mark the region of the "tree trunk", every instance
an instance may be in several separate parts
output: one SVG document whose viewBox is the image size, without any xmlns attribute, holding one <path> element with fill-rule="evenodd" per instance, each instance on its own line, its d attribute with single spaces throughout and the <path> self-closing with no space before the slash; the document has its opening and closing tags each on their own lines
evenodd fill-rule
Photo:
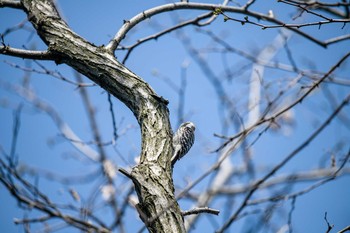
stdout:
<svg viewBox="0 0 350 233">
<path fill-rule="evenodd" d="M 98 47 L 86 41 L 72 31 L 59 15 L 53 3 L 48 0 L 23 0 L 21 1 L 30 21 L 43 41 L 48 45 L 48 50 L 53 56 L 56 64 L 65 63 L 87 77 L 124 103 L 134 114 L 141 128 L 142 138 L 142 148 L 140 164 L 134 167 L 129 177 L 133 180 L 139 200 L 137 208 L 143 220 L 150 232 L 185 232 L 183 221 L 179 207 L 175 199 L 170 160 L 173 151 L 172 144 L 172 133 L 169 120 L 169 114 L 166 101 L 157 95 L 148 84 L 116 60 L 112 52 L 103 47 Z"/>
</svg>

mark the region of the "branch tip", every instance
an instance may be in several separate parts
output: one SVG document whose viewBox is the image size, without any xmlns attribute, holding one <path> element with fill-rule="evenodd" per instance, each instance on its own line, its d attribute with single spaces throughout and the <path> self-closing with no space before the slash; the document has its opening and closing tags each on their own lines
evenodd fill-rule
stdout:
<svg viewBox="0 0 350 233">
<path fill-rule="evenodd" d="M 134 179 L 130 173 L 131 172 L 129 172 L 123 168 L 118 168 L 119 172 L 120 172 L 128 178 L 132 180 L 133 182 Z"/>
</svg>

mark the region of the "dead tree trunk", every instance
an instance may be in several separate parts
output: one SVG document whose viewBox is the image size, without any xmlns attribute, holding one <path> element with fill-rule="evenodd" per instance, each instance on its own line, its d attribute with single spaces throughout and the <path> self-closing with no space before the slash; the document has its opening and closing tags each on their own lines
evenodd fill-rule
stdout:
<svg viewBox="0 0 350 233">
<path fill-rule="evenodd" d="M 170 164 L 170 160 L 173 151 L 172 144 L 172 133 L 169 120 L 169 114 L 166 101 L 157 95 L 147 83 L 116 60 L 112 52 L 103 47 L 98 47 L 88 42 L 72 31 L 66 23 L 62 20 L 53 3 L 48 0 L 23 0 L 21 2 L 29 20 L 35 28 L 38 34 L 48 47 L 49 60 L 53 60 L 58 64 L 67 64 L 99 85 L 108 92 L 123 102 L 134 114 L 141 128 L 142 138 L 142 149 L 140 162 L 128 175 L 134 182 L 139 200 L 138 210 L 142 219 L 145 223 L 150 232 L 185 232 L 183 221 L 179 207 L 174 196 L 174 188 L 172 180 L 172 170 Z"/>
</svg>

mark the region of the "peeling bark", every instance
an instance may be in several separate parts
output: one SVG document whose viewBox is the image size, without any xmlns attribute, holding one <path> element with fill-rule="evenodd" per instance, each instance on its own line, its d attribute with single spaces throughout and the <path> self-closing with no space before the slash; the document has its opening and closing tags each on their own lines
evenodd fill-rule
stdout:
<svg viewBox="0 0 350 233">
<path fill-rule="evenodd" d="M 139 200 L 138 208 L 142 219 L 150 232 L 185 232 L 183 221 L 179 207 L 175 199 L 172 178 L 172 170 L 170 166 L 170 160 L 173 151 L 172 144 L 172 133 L 170 125 L 167 103 L 163 98 L 158 96 L 147 83 L 116 60 L 112 53 L 104 47 L 98 47 L 88 42 L 72 31 L 66 23 L 62 20 L 53 3 L 48 0 L 23 0 L 21 1 L 30 21 L 43 41 L 47 44 L 49 52 L 53 55 L 56 64 L 65 63 L 90 79 L 124 103 L 134 114 L 141 128 L 142 143 L 140 164 L 134 167 L 130 175 L 136 187 Z"/>
</svg>

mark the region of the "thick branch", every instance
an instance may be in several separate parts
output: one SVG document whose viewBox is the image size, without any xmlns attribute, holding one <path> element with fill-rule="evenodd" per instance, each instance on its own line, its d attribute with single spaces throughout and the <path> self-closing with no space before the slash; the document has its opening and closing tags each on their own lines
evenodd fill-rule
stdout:
<svg viewBox="0 0 350 233">
<path fill-rule="evenodd" d="M 157 95 L 147 83 L 116 60 L 112 53 L 102 47 L 98 47 L 88 42 L 73 32 L 61 18 L 52 2 L 48 0 L 22 0 L 23 5 L 30 21 L 43 41 L 47 44 L 57 63 L 65 63 L 86 76 L 123 102 L 134 114 L 140 124 L 142 136 L 142 148 L 140 164 L 132 170 L 131 175 L 135 184 L 140 203 L 139 206 L 147 218 L 151 218 L 159 213 L 163 212 L 148 228 L 150 232 L 184 232 L 184 228 L 180 209 L 177 204 L 165 209 L 168 203 L 173 203 L 175 200 L 170 167 L 170 159 L 172 152 L 172 137 L 167 106 L 167 101 Z"/>
</svg>

